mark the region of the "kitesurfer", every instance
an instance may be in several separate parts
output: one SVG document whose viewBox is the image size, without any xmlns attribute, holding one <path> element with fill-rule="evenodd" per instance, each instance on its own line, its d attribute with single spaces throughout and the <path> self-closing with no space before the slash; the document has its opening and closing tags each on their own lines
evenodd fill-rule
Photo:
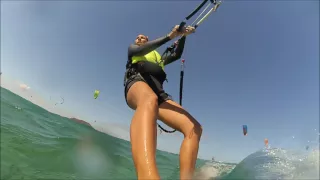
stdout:
<svg viewBox="0 0 320 180">
<path fill-rule="evenodd" d="M 198 151 L 200 138 L 202 133 L 202 128 L 198 121 L 177 103 L 170 98 L 170 95 L 165 92 L 163 88 L 163 83 L 166 79 L 166 73 L 163 71 L 165 66 L 179 59 L 183 52 L 186 37 L 195 31 L 195 28 L 188 26 L 179 31 L 177 24 L 169 34 L 154 40 L 150 41 L 148 37 L 141 34 L 137 36 L 135 43 L 130 45 L 128 49 L 128 62 L 126 67 L 125 80 L 124 84 L 125 88 L 125 98 L 127 103 L 135 112 L 131 122 L 130 131 L 130 137 L 132 148 L 133 159 L 138 179 L 160 179 L 159 173 L 156 166 L 156 159 L 155 155 L 156 151 L 157 134 L 156 121 L 160 120 L 169 126 L 183 133 L 184 137 L 180 151 L 180 179 L 191 179 L 194 172 Z M 162 57 L 155 49 L 179 36 L 182 36 L 174 53 L 166 57 Z"/>
</svg>

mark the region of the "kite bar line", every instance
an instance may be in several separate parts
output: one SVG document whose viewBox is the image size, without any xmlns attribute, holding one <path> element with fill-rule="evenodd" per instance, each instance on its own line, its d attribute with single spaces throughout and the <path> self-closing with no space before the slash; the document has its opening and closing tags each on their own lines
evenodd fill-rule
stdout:
<svg viewBox="0 0 320 180">
<path fill-rule="evenodd" d="M 196 25 L 193 26 L 196 28 L 208 17 L 211 13 L 216 11 L 219 6 L 221 5 L 221 1 L 219 1 L 219 2 L 214 4 L 214 5 L 208 12 L 205 16 L 200 19 Z"/>
<path fill-rule="evenodd" d="M 208 0 L 205 0 L 195 9 L 186 17 L 185 16 L 185 20 L 181 22 L 179 27 L 178 31 L 181 32 L 183 27 L 186 25 L 186 21 L 187 21 L 192 17 L 206 4 Z"/>
<path fill-rule="evenodd" d="M 217 2 L 217 0 L 210 0 L 210 2 L 206 7 L 194 21 L 192 24 L 192 27 L 193 25 L 196 29 L 213 11 L 214 13 L 221 4 L 221 1 Z M 180 24 L 178 30 L 179 31 L 181 32 L 183 28 L 184 28 L 187 23 L 187 21 L 195 15 L 209 0 L 204 0 L 201 4 L 186 17 L 185 18 Z M 214 6 L 197 22 L 196 24 L 196 22 L 210 6 Z"/>
<path fill-rule="evenodd" d="M 200 14 L 192 23 L 191 25 L 192 27 L 195 23 L 201 16 L 211 5 L 212 4 L 208 4 L 206 7 Z"/>
</svg>

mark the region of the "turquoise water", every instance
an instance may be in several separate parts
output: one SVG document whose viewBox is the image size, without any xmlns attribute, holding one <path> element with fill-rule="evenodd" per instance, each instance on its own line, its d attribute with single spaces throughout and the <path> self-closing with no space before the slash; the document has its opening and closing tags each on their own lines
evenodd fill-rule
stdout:
<svg viewBox="0 0 320 180">
<path fill-rule="evenodd" d="M 130 143 L 124 140 L 113 137 L 97 131 L 91 127 L 86 125 L 77 123 L 67 118 L 51 113 L 44 109 L 1 87 L 1 179 L 119 179 L 136 179 L 130 148 Z M 319 151 L 313 151 L 307 154 L 297 153 L 282 149 L 271 149 L 267 150 L 262 150 L 251 154 L 238 164 L 234 164 L 221 162 L 211 162 L 199 159 L 197 162 L 197 168 L 196 179 L 311 179 L 319 179 Z M 178 155 L 161 151 L 157 151 L 157 162 L 162 179 L 179 179 L 179 166 Z"/>
</svg>

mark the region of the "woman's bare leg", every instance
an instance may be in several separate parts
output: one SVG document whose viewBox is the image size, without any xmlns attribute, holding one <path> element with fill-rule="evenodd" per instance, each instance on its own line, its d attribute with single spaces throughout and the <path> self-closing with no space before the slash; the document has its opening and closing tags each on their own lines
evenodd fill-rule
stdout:
<svg viewBox="0 0 320 180">
<path fill-rule="evenodd" d="M 169 100 L 159 105 L 159 119 L 172 128 L 176 129 L 184 134 L 184 139 L 181 146 L 180 151 L 180 179 L 191 179 L 194 173 L 198 152 L 200 139 L 202 134 L 202 128 L 200 124 L 185 110 L 177 103 L 171 100 Z"/>
<path fill-rule="evenodd" d="M 127 101 L 130 107 L 136 110 L 133 117 L 131 122 L 130 133 L 130 137 L 132 149 L 133 159 L 138 179 L 160 179 L 160 177 L 156 165 L 156 149 L 157 135 L 156 122 L 158 114 L 158 99 L 156 95 L 152 90 L 146 83 L 140 81 L 133 84 L 129 90 L 127 96 Z"/>
</svg>

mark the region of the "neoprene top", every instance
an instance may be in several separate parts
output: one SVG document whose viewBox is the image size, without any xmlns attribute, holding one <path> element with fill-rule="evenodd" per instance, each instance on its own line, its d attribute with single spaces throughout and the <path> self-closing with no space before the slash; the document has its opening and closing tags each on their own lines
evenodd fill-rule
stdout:
<svg viewBox="0 0 320 180">
<path fill-rule="evenodd" d="M 171 40 L 168 36 L 164 36 L 154 40 L 146 42 L 145 44 L 138 46 L 140 45 L 131 44 L 128 49 L 128 59 L 131 63 L 133 55 L 134 56 L 142 56 L 154 50 Z M 175 52 L 166 57 L 162 57 L 164 62 L 164 65 L 167 65 L 179 59 L 180 59 L 184 49 L 184 46 L 186 38 L 184 35 L 179 42 L 176 49 L 175 48 Z"/>
</svg>

